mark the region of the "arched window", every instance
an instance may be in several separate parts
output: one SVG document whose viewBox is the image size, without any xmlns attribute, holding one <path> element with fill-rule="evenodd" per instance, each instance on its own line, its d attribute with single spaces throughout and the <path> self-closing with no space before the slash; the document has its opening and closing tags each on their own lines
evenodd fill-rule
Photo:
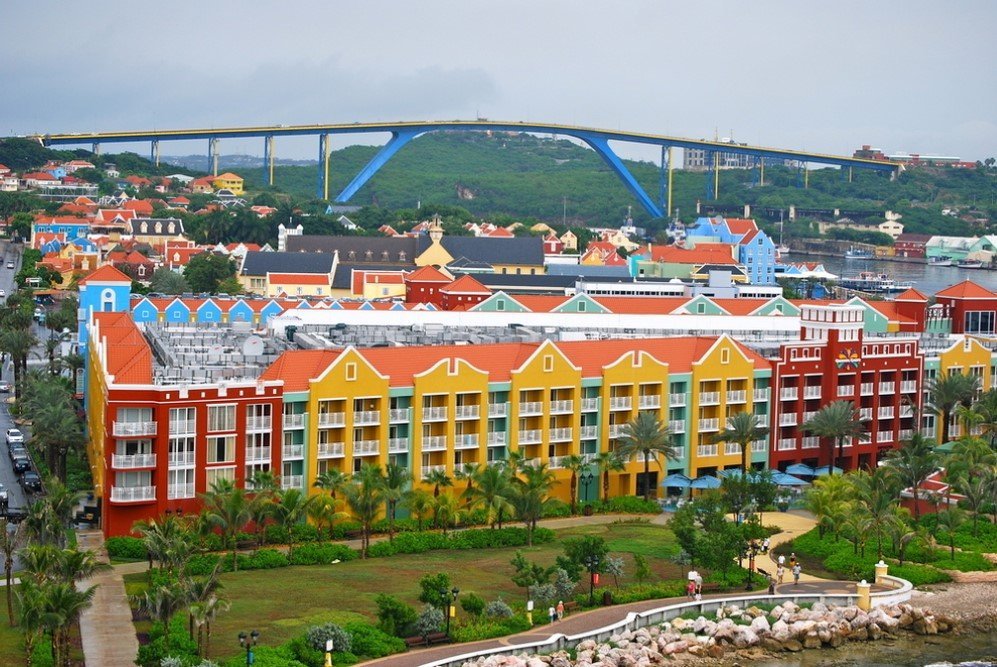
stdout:
<svg viewBox="0 0 997 667">
<path fill-rule="evenodd" d="M 101 294 L 100 312 L 113 312 L 115 303 L 114 292 L 111 288 L 105 288 Z"/>
</svg>

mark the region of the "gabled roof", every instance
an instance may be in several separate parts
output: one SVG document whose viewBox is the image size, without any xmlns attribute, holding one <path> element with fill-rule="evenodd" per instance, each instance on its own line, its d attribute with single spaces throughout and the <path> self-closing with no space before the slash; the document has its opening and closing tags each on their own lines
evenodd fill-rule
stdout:
<svg viewBox="0 0 997 667">
<path fill-rule="evenodd" d="M 442 293 L 479 294 L 490 295 L 491 291 L 471 276 L 465 274 L 439 290 Z"/>
<path fill-rule="evenodd" d="M 520 237 L 501 239 L 486 237 L 474 237 L 444 236 L 440 242 L 445 251 L 453 258 L 465 257 L 469 260 L 483 262 L 493 265 L 531 265 L 542 266 L 544 262 L 543 242 L 541 237 Z M 419 255 L 428 249 L 433 241 L 424 236 L 417 239 Z"/>
<path fill-rule="evenodd" d="M 406 275 L 405 282 L 430 282 L 446 284 L 453 282 L 453 278 L 448 276 L 434 266 L 428 265 L 420 268 Z"/>
<path fill-rule="evenodd" d="M 737 261 L 733 257 L 730 245 L 705 243 L 698 244 L 692 249 L 680 248 L 674 245 L 664 246 L 653 246 L 651 250 L 651 260 L 657 262 L 679 264 L 707 264 L 736 265 Z"/>
<path fill-rule="evenodd" d="M 751 232 L 757 231 L 757 226 L 754 220 L 737 218 L 725 218 L 728 228 L 732 234 L 739 235 L 749 234 Z"/>
<path fill-rule="evenodd" d="M 311 380 L 320 376 L 325 370 L 343 352 L 339 350 L 293 350 L 282 353 L 261 375 L 259 380 L 284 380 L 284 393 L 308 390 Z"/>
<path fill-rule="evenodd" d="M 997 293 L 991 291 L 967 279 L 960 283 L 956 284 L 936 293 L 936 297 L 945 297 L 959 299 L 997 299 Z"/>
<path fill-rule="evenodd" d="M 248 251 L 242 264 L 241 275 L 264 276 L 268 273 L 314 273 L 331 274 L 333 267 L 333 255 L 324 253 L 288 252 L 260 252 Z"/>
<path fill-rule="evenodd" d="M 113 313 L 109 312 L 96 312 L 93 317 L 98 329 L 100 338 L 106 349 L 105 368 L 108 374 L 113 376 L 115 384 L 152 384 L 152 355 L 150 347 L 134 322 L 130 312 Z"/>
<path fill-rule="evenodd" d="M 900 302 L 928 302 L 928 297 L 916 289 L 912 287 L 902 293 L 896 296 L 894 300 Z"/>
<path fill-rule="evenodd" d="M 119 270 L 110 265 L 105 265 L 92 272 L 84 278 L 77 282 L 81 285 L 92 283 L 103 283 L 110 282 L 131 284 L 132 280 L 126 275 Z"/>
</svg>

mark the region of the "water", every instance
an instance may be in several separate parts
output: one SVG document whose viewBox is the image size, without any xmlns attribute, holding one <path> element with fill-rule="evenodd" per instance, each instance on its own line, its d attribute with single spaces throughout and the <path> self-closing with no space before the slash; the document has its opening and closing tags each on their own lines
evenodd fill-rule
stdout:
<svg viewBox="0 0 997 667">
<path fill-rule="evenodd" d="M 782 658 L 752 662 L 753 667 L 946 667 L 954 666 L 969 667 L 997 667 L 997 634 L 988 632 L 957 635 L 940 635 L 925 637 L 902 635 L 896 639 L 846 644 L 837 649 L 825 649 L 805 651 Z"/>
<path fill-rule="evenodd" d="M 821 262 L 826 270 L 841 277 L 853 277 L 864 271 L 870 271 L 878 274 L 885 273 L 898 281 L 912 281 L 915 288 L 930 296 L 950 286 L 968 279 L 991 290 L 997 290 L 997 271 L 977 269 L 966 269 L 955 267 L 941 267 L 918 263 L 897 262 L 872 259 L 845 259 L 841 257 L 794 254 L 789 254 L 785 260 L 792 262 Z"/>
</svg>

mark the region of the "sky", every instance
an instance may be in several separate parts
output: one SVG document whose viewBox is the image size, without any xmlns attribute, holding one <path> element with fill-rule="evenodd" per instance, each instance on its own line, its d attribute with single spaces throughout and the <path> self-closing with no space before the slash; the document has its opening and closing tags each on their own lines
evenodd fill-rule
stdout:
<svg viewBox="0 0 997 667">
<path fill-rule="evenodd" d="M 547 122 L 696 138 L 728 137 L 751 144 L 849 155 L 864 143 L 883 149 L 979 159 L 997 155 L 997 75 L 991 42 L 997 25 L 997 1 L 896 0 L 819 2 L 808 0 L 701 1 L 477 0 L 172 1 L 167 3 L 4 0 L 0 13 L 0 135 L 330 122 L 473 119 Z M 317 157 L 317 139 L 277 139 L 280 157 Z M 224 140 L 220 152 L 262 155 L 262 142 Z M 206 151 L 206 145 L 162 144 L 164 155 Z M 635 148 L 619 147 L 629 157 L 652 157 Z M 148 146 L 128 146 L 143 154 Z"/>
</svg>

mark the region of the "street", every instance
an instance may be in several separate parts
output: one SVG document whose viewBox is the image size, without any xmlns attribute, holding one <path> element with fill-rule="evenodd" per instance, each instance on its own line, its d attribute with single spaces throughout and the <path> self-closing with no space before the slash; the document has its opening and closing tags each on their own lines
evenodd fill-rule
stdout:
<svg viewBox="0 0 997 667">
<path fill-rule="evenodd" d="M 13 469 L 6 445 L 4 440 L 3 455 L 0 459 L 0 482 L 9 494 L 9 508 L 14 509 L 23 509 L 26 505 L 26 498 L 18 482 L 18 478 Z M 8 296 L 15 288 L 14 277 L 20 266 L 20 250 L 11 245 L 7 240 L 0 241 L 2 252 L 0 256 L 0 287 Z M 6 401 L 13 397 L 13 393 L 0 394 L 0 432 L 5 434 L 6 430 L 15 426 L 9 413 L 9 405 Z M 5 359 L 0 372 L 0 379 L 12 383 L 13 379 L 12 365 L 9 359 Z M 6 269 L 8 261 L 14 261 L 15 269 Z M 21 427 L 27 441 L 29 437 L 29 433 L 25 428 Z M 6 295 L 0 301 L 6 302 Z"/>
</svg>

